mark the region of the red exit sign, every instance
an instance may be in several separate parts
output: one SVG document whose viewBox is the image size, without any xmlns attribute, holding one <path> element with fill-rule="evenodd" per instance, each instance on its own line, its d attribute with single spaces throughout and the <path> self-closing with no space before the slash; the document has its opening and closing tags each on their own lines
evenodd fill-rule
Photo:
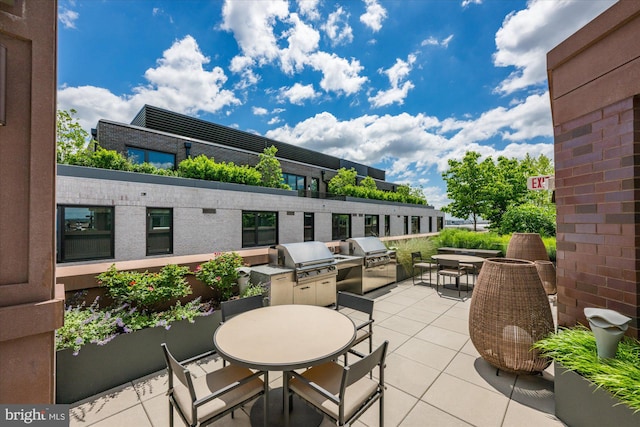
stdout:
<svg viewBox="0 0 640 427">
<path fill-rule="evenodd" d="M 554 175 L 547 175 L 545 176 L 539 176 L 529 177 L 527 180 L 527 188 L 530 190 L 554 190 L 555 187 L 554 182 Z"/>
</svg>

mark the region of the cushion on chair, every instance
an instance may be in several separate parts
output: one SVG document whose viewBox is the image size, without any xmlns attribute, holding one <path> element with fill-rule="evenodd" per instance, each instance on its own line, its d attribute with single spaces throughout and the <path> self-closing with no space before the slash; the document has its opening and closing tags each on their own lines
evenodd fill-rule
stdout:
<svg viewBox="0 0 640 427">
<path fill-rule="evenodd" d="M 192 377 L 196 399 L 201 399 L 237 381 L 239 381 L 253 374 L 250 369 L 231 365 L 225 367 L 203 376 L 197 377 Z M 230 406 L 236 405 L 249 397 L 262 391 L 264 386 L 263 382 L 259 377 L 197 408 L 197 414 L 198 422 L 208 419 L 223 411 Z M 191 425 L 193 423 L 192 416 L 190 408 L 191 404 L 188 389 L 178 381 L 174 381 L 174 395 L 180 407 L 184 409 L 184 414 Z"/>
<path fill-rule="evenodd" d="M 443 269 L 438 271 L 438 274 L 448 276 L 460 276 L 465 273 L 457 269 L 453 270 L 447 269 Z"/>
<path fill-rule="evenodd" d="M 352 345 L 351 344 L 352 347 L 368 338 L 371 335 L 367 326 L 366 328 L 358 329 L 356 332 L 356 337 Z"/>
<path fill-rule="evenodd" d="M 338 397 L 344 367 L 333 362 L 329 362 L 314 367 L 304 372 L 302 376 Z M 375 393 L 378 387 L 378 382 L 366 376 L 347 388 L 345 393 L 344 412 L 345 419 L 349 419 L 371 395 Z M 339 406 L 314 390 L 306 384 L 293 378 L 290 383 L 290 388 L 305 399 L 317 406 L 323 408 L 338 420 L 339 417 Z"/>
</svg>

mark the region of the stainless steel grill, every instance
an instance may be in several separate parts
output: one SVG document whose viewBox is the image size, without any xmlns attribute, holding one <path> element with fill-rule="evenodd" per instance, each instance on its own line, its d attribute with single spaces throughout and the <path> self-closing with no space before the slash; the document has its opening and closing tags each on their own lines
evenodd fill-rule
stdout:
<svg viewBox="0 0 640 427">
<path fill-rule="evenodd" d="M 284 267 L 294 269 L 297 283 L 302 283 L 308 281 L 317 280 L 326 276 L 337 275 L 336 261 L 331 253 L 324 243 L 315 241 L 306 242 L 283 244 L 272 246 L 269 250 L 269 264 L 273 266 Z"/>
<path fill-rule="evenodd" d="M 391 253 L 377 237 L 362 237 L 358 238 L 352 238 L 341 241 L 340 246 L 341 253 L 353 256 L 363 257 L 362 292 L 366 292 L 396 281 L 396 266 L 391 257 Z"/>
</svg>

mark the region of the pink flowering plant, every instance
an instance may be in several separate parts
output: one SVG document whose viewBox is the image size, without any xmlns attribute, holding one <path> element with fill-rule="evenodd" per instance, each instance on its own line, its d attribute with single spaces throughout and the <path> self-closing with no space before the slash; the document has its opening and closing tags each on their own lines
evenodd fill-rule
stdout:
<svg viewBox="0 0 640 427">
<path fill-rule="evenodd" d="M 196 269 L 195 274 L 196 278 L 212 289 L 216 289 L 220 292 L 222 301 L 230 299 L 233 295 L 233 287 L 238 277 L 237 268 L 242 266 L 243 259 L 237 252 L 215 252 L 214 258 L 200 265 Z"/>
<path fill-rule="evenodd" d="M 160 304 L 175 298 L 180 298 L 188 295 L 193 292 L 186 279 L 186 275 L 191 274 L 187 266 L 166 265 L 157 273 L 130 271 L 118 271 L 113 264 L 108 270 L 97 277 L 101 286 L 105 286 L 110 297 L 118 304 L 129 304 L 143 310 L 151 309 Z"/>
</svg>

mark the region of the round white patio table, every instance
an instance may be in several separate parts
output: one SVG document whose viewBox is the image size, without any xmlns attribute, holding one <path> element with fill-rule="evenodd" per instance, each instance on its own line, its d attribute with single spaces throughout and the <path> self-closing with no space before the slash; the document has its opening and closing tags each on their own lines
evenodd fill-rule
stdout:
<svg viewBox="0 0 640 427">
<path fill-rule="evenodd" d="M 349 317 L 335 310 L 323 307 L 306 305 L 279 305 L 260 308 L 237 315 L 218 327 L 214 335 L 214 344 L 219 354 L 226 360 L 237 365 L 264 371 L 281 371 L 285 372 L 317 365 L 334 359 L 348 350 L 356 337 L 355 325 Z M 284 386 L 282 393 L 264 395 L 267 402 L 262 403 L 267 409 L 264 413 L 259 400 L 254 405 L 251 412 L 252 425 L 261 425 L 266 412 L 269 425 L 287 425 L 291 416 L 291 423 L 310 426 L 315 421 L 310 421 L 304 413 L 306 409 L 318 414 L 301 401 L 296 405 L 296 409 L 289 414 L 289 400 L 283 395 L 288 388 L 288 375 L 283 375 Z M 282 412 L 273 409 L 283 408 Z M 323 418 L 320 414 L 319 425 Z"/>
</svg>

